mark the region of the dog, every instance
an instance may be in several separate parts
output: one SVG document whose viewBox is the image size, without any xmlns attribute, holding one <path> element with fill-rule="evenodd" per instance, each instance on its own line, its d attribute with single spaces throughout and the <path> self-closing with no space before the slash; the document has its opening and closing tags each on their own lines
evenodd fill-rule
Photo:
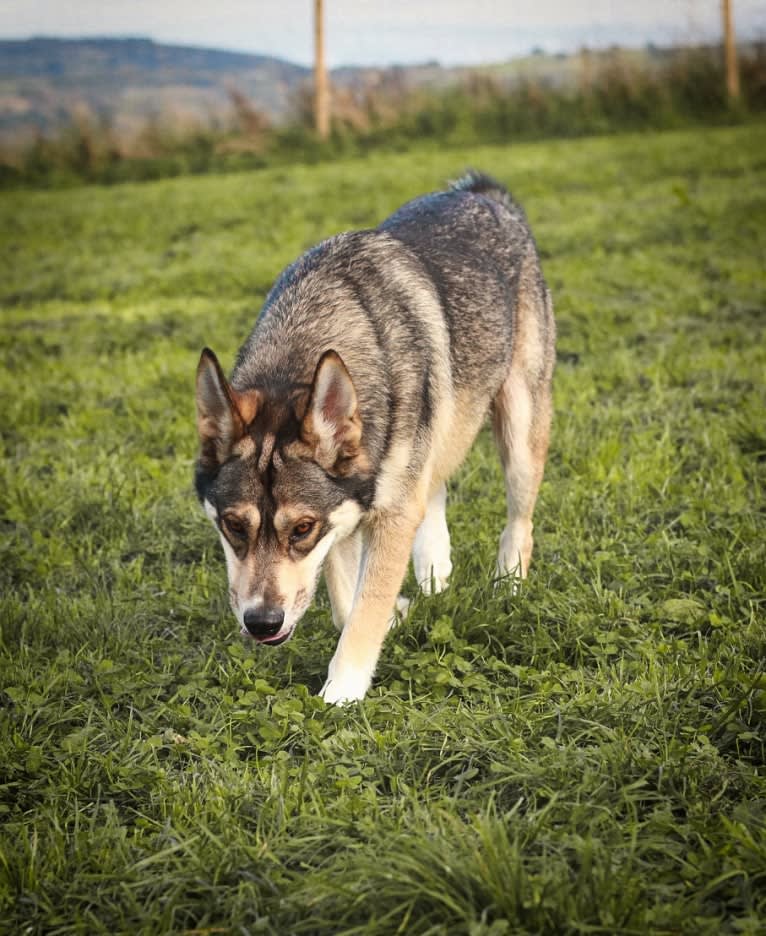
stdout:
<svg viewBox="0 0 766 936">
<path fill-rule="evenodd" d="M 417 582 L 425 593 L 442 591 L 452 570 L 446 514 L 446 482 L 463 460 L 489 412 L 504 472 L 508 519 L 500 539 L 496 572 L 515 581 L 526 576 L 532 551 L 532 516 L 548 449 L 556 330 L 552 303 L 525 214 L 506 189 L 488 176 L 471 170 L 447 189 L 411 200 L 374 229 L 342 233 L 310 249 L 280 275 L 238 357 L 229 382 L 212 350 L 203 349 L 195 383 L 200 448 L 195 473 L 197 495 L 220 535 L 228 571 L 230 601 L 243 633 L 270 647 L 287 641 L 310 603 L 323 569 L 339 640 L 321 694 L 326 702 L 341 704 L 363 699 L 370 686 L 383 643 L 390 627 L 411 554 Z"/>
</svg>

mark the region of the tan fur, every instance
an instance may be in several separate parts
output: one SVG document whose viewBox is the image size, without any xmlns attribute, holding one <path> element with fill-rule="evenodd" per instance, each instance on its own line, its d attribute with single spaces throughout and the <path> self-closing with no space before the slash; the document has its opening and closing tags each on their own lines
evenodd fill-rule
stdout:
<svg viewBox="0 0 766 936">
<path fill-rule="evenodd" d="M 526 578 L 533 548 L 532 516 L 544 469 L 548 446 L 552 410 L 550 382 L 554 361 L 546 349 L 541 330 L 539 311 L 528 298 L 536 294 L 529 289 L 521 292 L 517 310 L 517 325 L 510 371 L 493 403 L 493 428 L 504 471 L 507 503 L 507 523 L 501 537 L 497 566 L 498 575 L 513 574 Z M 522 267 L 522 285 L 529 274 L 527 267 Z M 550 298 L 546 295 L 543 300 L 550 306 Z"/>
<path fill-rule="evenodd" d="M 225 378 L 215 355 L 206 348 L 201 357 L 196 376 L 197 427 L 201 443 L 200 461 L 221 464 L 229 457 L 235 444 L 240 441 L 255 415 L 260 402 L 260 394 L 256 389 L 240 393 L 233 389 Z"/>
<path fill-rule="evenodd" d="M 400 504 L 407 492 L 408 482 L 407 474 L 411 461 L 413 446 L 409 440 L 403 440 L 393 444 L 390 451 L 381 466 L 376 485 L 376 504 L 379 510 L 385 510 Z"/>
<path fill-rule="evenodd" d="M 308 555 L 297 561 L 285 558 L 274 564 L 274 581 L 280 595 L 283 607 L 289 609 L 290 615 L 295 621 L 303 613 L 311 600 L 322 565 L 338 539 L 345 543 L 350 533 L 358 524 L 360 517 L 360 511 L 357 505 L 348 501 L 329 515 L 330 530 L 323 539 L 318 541 Z M 291 510 L 288 519 L 284 512 L 277 513 L 276 521 L 285 525 L 295 524 L 303 515 L 300 510 L 296 511 Z"/>
<path fill-rule="evenodd" d="M 476 406 L 474 401 L 463 396 L 453 398 L 445 409 L 444 426 L 438 425 L 434 435 L 434 443 L 429 460 L 428 469 L 430 476 L 429 494 L 433 494 L 441 484 L 447 481 L 462 464 L 486 418 L 485 410 Z"/>
<path fill-rule="evenodd" d="M 258 390 L 254 390 L 239 392 L 232 389 L 232 398 L 241 418 L 243 427 L 249 426 L 255 418 L 258 409 L 261 404 L 261 396 Z"/>
<path fill-rule="evenodd" d="M 390 627 L 390 619 L 406 569 L 416 530 L 425 513 L 422 503 L 412 501 L 399 513 L 386 512 L 378 514 L 365 531 L 364 555 L 360 575 L 360 586 L 328 671 L 328 679 L 321 693 L 325 701 L 339 703 L 363 697 L 369 685 L 386 635 Z"/>
<path fill-rule="evenodd" d="M 254 455 L 256 450 L 255 443 L 252 437 L 248 435 L 245 435 L 236 442 L 232 449 L 232 454 L 242 458 L 248 458 Z"/>
<path fill-rule="evenodd" d="M 352 380 L 341 358 L 332 350 L 324 354 L 317 367 L 314 378 L 310 400 L 301 427 L 301 438 L 309 447 L 315 460 L 326 470 L 338 474 L 345 474 L 357 469 L 354 463 L 360 452 L 362 425 L 358 410 L 358 402 Z"/>
<path fill-rule="evenodd" d="M 358 583 L 362 554 L 362 533 L 358 531 L 334 544 L 328 554 L 324 570 L 326 584 L 331 604 L 334 624 L 337 630 L 342 631 L 349 618 Z"/>
</svg>

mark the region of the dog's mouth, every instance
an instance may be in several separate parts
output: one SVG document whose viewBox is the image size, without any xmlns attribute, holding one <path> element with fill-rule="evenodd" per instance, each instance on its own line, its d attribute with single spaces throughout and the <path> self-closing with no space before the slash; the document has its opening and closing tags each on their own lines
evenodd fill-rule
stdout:
<svg viewBox="0 0 766 936">
<path fill-rule="evenodd" d="M 290 628 L 283 632 L 279 632 L 275 635 L 261 636 L 253 636 L 245 627 L 241 627 L 241 634 L 255 641 L 260 644 L 271 646 L 277 646 L 287 641 L 292 636 L 293 628 Z"/>
</svg>

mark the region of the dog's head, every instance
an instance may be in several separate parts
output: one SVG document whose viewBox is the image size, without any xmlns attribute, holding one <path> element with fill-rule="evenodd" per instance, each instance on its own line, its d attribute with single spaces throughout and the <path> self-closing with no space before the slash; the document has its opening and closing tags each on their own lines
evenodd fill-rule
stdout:
<svg viewBox="0 0 766 936">
<path fill-rule="evenodd" d="M 203 350 L 197 374 L 197 417 L 200 445 L 195 478 L 198 496 L 220 535 L 227 563 L 231 604 L 244 632 L 272 646 L 287 640 L 312 599 L 323 562 L 332 544 L 355 530 L 371 493 L 355 387 L 343 362 L 333 350 L 320 358 L 311 385 L 292 389 L 277 400 L 268 396 L 266 387 L 238 392 L 228 383 L 213 352 Z"/>
</svg>

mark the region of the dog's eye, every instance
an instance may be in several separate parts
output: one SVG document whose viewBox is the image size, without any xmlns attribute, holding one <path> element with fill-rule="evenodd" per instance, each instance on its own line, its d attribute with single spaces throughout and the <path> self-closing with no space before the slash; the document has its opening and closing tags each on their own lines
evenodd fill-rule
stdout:
<svg viewBox="0 0 766 936">
<path fill-rule="evenodd" d="M 306 538 L 312 531 L 315 525 L 315 521 L 311 520 L 304 520 L 294 526 L 290 537 L 293 542 L 299 541 Z"/>
<path fill-rule="evenodd" d="M 247 535 L 247 527 L 244 521 L 233 515 L 225 515 L 222 519 L 224 525 L 227 533 L 231 536 L 237 539 L 245 539 Z"/>
</svg>

